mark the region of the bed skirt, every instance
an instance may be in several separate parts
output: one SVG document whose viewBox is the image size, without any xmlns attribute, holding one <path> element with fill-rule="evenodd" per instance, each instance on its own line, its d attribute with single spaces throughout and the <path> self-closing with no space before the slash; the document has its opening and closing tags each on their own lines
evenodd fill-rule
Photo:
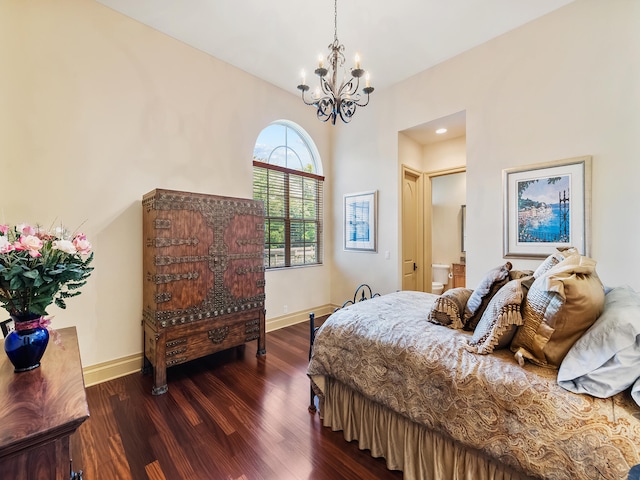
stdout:
<svg viewBox="0 0 640 480">
<path fill-rule="evenodd" d="M 321 414 L 324 426 L 329 427 L 334 431 L 343 431 L 344 437 L 347 441 L 357 440 L 361 450 L 368 449 L 373 457 L 385 457 L 387 469 L 403 471 L 405 480 L 528 480 L 532 479 L 488 458 L 479 451 L 469 449 L 398 414 L 385 407 L 370 400 L 333 379 L 325 376 L 323 384 L 324 396 L 321 403 Z"/>
</svg>

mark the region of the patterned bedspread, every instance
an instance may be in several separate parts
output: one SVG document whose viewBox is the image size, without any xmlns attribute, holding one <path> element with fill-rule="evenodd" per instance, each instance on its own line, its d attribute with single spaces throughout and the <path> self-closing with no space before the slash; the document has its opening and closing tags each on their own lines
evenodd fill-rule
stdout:
<svg viewBox="0 0 640 480">
<path fill-rule="evenodd" d="M 570 393 L 556 384 L 557 371 L 528 364 L 521 368 L 507 349 L 488 355 L 472 354 L 463 347 L 470 334 L 429 323 L 426 316 L 436 295 L 417 292 L 401 291 L 358 303 L 336 312 L 322 325 L 317 334 L 308 373 L 312 378 L 333 377 L 372 400 L 380 403 L 420 424 L 449 436 L 460 444 L 477 449 L 529 475 L 549 479 L 626 479 L 629 469 L 640 462 L 640 410 L 627 391 L 606 400 Z"/>
</svg>

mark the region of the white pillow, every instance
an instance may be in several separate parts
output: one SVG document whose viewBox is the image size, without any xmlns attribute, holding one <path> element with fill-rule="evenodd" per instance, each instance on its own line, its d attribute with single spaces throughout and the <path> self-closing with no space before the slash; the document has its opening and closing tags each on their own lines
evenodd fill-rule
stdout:
<svg viewBox="0 0 640 480">
<path fill-rule="evenodd" d="M 575 343 L 564 358 L 558 373 L 558 384 L 565 389 L 577 393 L 585 393 L 601 398 L 606 398 L 624 390 L 636 382 L 634 400 L 640 405 L 640 359 L 640 294 L 628 286 L 613 288 L 605 297 L 605 304 L 603 312 L 593 325 Z"/>
</svg>

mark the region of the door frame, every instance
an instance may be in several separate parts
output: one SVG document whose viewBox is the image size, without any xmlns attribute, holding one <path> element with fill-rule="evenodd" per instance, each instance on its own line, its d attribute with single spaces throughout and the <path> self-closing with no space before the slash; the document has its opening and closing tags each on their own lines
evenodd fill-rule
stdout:
<svg viewBox="0 0 640 480">
<path fill-rule="evenodd" d="M 425 288 L 426 287 L 424 291 L 431 292 L 432 278 L 432 231 L 432 213 L 433 209 L 432 200 L 432 180 L 437 177 L 460 173 L 466 173 L 466 165 L 428 172 L 423 173 L 424 179 L 424 236 L 425 242 L 423 246 L 424 251 L 423 258 L 425 263 L 422 270 L 424 275 L 423 280 Z"/>
<path fill-rule="evenodd" d="M 418 267 L 422 273 L 422 291 L 427 292 L 431 292 L 431 281 L 432 277 L 431 266 L 433 259 L 432 247 L 433 243 L 432 238 L 433 232 L 431 226 L 431 220 L 433 215 L 433 211 L 431 183 L 434 178 L 457 173 L 466 173 L 467 169 L 466 164 L 458 167 L 447 168 L 442 170 L 434 170 L 430 172 L 422 172 L 423 181 L 419 183 L 422 199 L 422 207 L 423 215 L 419 216 L 422 224 L 422 234 L 419 238 L 418 250 L 423 253 L 420 255 L 422 262 Z M 402 173 L 402 178 L 404 182 L 405 167 L 403 164 Z M 400 267 L 402 270 L 402 264 L 404 254 L 400 260 Z M 407 167 L 407 170 L 413 173 L 415 170 Z M 404 234 L 404 224 L 401 229 Z"/>
<path fill-rule="evenodd" d="M 417 236 L 416 243 L 416 264 L 417 268 L 416 281 L 416 288 L 420 291 L 425 291 L 424 278 L 421 274 L 424 262 L 424 173 L 402 163 L 400 196 L 401 208 L 400 219 L 404 219 L 404 212 L 405 208 L 403 191 L 405 178 L 408 174 L 416 179 L 416 205 L 417 219 L 416 232 Z M 401 228 L 401 236 L 399 245 L 400 251 L 400 285 L 402 286 L 404 278 L 403 265 L 405 256 L 403 249 L 404 246 L 403 239 L 406 232 L 403 224 Z"/>
<path fill-rule="evenodd" d="M 431 292 L 432 278 L 432 209 L 432 179 L 438 177 L 453 174 L 466 172 L 466 165 L 428 172 L 421 172 L 402 163 L 401 182 L 404 182 L 405 176 L 409 174 L 416 177 L 418 203 L 417 207 L 418 213 L 418 218 L 416 246 L 417 250 L 416 261 L 418 272 L 417 285 L 423 292 Z M 400 277 L 402 285 L 402 266 L 404 259 L 403 245 L 402 238 L 400 238 Z M 403 219 L 404 203 L 401 184 L 401 207 L 400 218 Z M 405 229 L 403 224 L 401 229 L 401 235 L 405 235 Z"/>
</svg>

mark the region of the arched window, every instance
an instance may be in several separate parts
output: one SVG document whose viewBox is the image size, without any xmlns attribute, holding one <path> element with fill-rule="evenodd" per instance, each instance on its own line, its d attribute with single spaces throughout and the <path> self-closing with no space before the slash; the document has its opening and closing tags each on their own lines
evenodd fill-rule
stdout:
<svg viewBox="0 0 640 480">
<path fill-rule="evenodd" d="M 289 121 L 279 120 L 266 127 L 259 135 L 254 148 L 253 161 L 253 198 L 265 202 L 265 247 L 264 262 L 265 268 L 274 268 L 318 264 L 322 264 L 322 225 L 323 185 L 322 167 L 318 152 L 311 138 L 300 127 Z"/>
</svg>

